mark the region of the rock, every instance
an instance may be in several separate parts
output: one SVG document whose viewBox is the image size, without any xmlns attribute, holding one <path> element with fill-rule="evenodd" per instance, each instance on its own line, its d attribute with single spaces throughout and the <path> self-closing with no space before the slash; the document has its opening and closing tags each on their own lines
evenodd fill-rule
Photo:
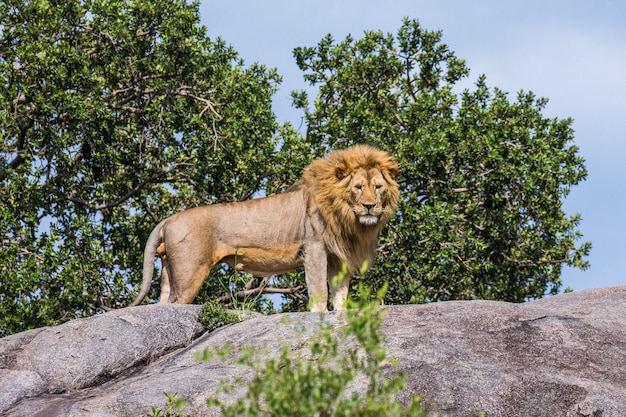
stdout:
<svg viewBox="0 0 626 417">
<path fill-rule="evenodd" d="M 36 329 L 0 339 L 0 412 L 7 410 L 18 400 L 42 395 L 67 393 L 106 382 L 132 367 L 149 362 L 172 350 L 187 345 L 205 330 L 196 319 L 202 306 L 152 305 L 142 307 L 128 308 L 89 318 L 72 321 L 56 327 Z"/>
<path fill-rule="evenodd" d="M 459 301 L 418 306 L 408 315 L 390 315 L 386 327 L 390 352 L 401 362 L 403 371 L 409 375 L 409 394 L 420 392 L 433 399 L 451 416 L 467 415 L 468 411 L 484 411 L 491 417 L 526 416 L 585 416 L 602 417 L 626 415 L 626 286 L 565 294 L 523 304 L 514 304 L 483 301 Z"/>
<path fill-rule="evenodd" d="M 620 417 L 626 414 L 626 286 L 564 294 L 522 304 L 484 301 L 458 301 L 429 304 L 387 307 L 383 328 L 389 353 L 401 364 L 387 372 L 405 372 L 408 384 L 400 399 L 407 399 L 418 393 L 438 404 L 441 411 L 451 416 L 465 416 L 472 412 L 485 412 L 491 417 L 526 416 L 567 416 Z M 314 335 L 320 320 L 319 313 L 292 313 L 255 318 L 205 334 L 196 319 L 200 306 L 152 305 L 120 310 L 50 328 L 38 329 L 0 339 L 0 414 L 10 416 L 143 416 L 165 403 L 164 392 L 177 393 L 188 401 L 183 413 L 194 415 L 217 415 L 215 410 L 208 410 L 204 399 L 214 394 L 220 379 L 235 376 L 247 376 L 250 371 L 225 360 L 197 361 L 195 352 L 229 343 L 235 346 L 249 346 L 273 354 L 286 342 L 296 351 Z M 339 314 L 323 314 L 326 322 L 338 326 Z M 364 389 L 366 382 L 357 378 L 352 389 Z M 244 385 L 234 395 L 244 393 Z"/>
</svg>

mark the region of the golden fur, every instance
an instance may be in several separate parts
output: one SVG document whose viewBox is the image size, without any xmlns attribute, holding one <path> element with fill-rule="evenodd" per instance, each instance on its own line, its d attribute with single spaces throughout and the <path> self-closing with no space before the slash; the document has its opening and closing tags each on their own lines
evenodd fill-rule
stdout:
<svg viewBox="0 0 626 417">
<path fill-rule="evenodd" d="M 395 211 L 399 194 L 398 186 L 394 179 L 398 169 L 394 158 L 385 152 L 369 146 L 359 145 L 354 147 L 333 152 L 327 158 L 315 161 L 305 169 L 300 181 L 283 193 L 239 203 L 221 204 L 195 208 L 178 213 L 162 221 L 151 233 L 145 248 L 142 289 L 132 305 L 138 305 L 148 293 L 152 278 L 155 254 L 160 256 L 163 263 L 160 302 L 191 303 L 212 267 L 223 261 L 236 269 L 260 276 L 269 276 L 284 273 L 304 265 L 311 311 L 327 311 L 328 284 L 345 263 L 351 272 L 356 272 L 366 260 L 371 262 L 377 243 L 377 234 Z M 334 310 L 345 309 L 349 280 L 349 274 L 342 283 L 330 290 Z"/>
</svg>

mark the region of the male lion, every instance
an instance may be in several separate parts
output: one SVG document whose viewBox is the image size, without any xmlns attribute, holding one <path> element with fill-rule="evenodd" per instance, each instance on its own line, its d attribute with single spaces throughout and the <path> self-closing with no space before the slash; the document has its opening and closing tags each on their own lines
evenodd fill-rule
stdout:
<svg viewBox="0 0 626 417">
<path fill-rule="evenodd" d="M 139 305 L 149 291 L 153 274 L 155 254 L 162 259 L 162 277 L 160 303 L 191 303 L 209 272 L 216 264 L 224 262 L 237 270 L 263 277 L 279 274 L 304 266 L 311 311 L 327 311 L 328 288 L 327 282 L 341 270 L 342 264 L 346 264 L 350 272 L 358 271 L 364 261 L 371 261 L 377 244 L 377 234 L 395 211 L 399 193 L 398 186 L 394 179 L 398 169 L 395 159 L 387 153 L 370 146 L 360 145 L 331 153 L 326 159 L 315 161 L 305 169 L 300 181 L 283 193 L 248 201 L 193 208 L 173 215 L 159 223 L 151 233 L 145 248 L 142 285 L 138 296 L 131 306 Z M 330 289 L 334 310 L 344 310 L 349 284 L 349 273 L 339 285 Z"/>
</svg>

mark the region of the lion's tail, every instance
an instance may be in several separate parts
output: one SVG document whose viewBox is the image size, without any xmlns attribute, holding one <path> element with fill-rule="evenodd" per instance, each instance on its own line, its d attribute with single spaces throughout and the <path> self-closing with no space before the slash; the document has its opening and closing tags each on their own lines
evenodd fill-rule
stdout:
<svg viewBox="0 0 626 417">
<path fill-rule="evenodd" d="M 156 256 L 157 249 L 161 242 L 161 231 L 165 221 L 161 221 L 152 231 L 146 243 L 144 252 L 143 271 L 143 278 L 139 294 L 130 306 L 136 306 L 140 304 L 147 295 L 150 290 L 154 269 L 154 263 Z"/>
</svg>

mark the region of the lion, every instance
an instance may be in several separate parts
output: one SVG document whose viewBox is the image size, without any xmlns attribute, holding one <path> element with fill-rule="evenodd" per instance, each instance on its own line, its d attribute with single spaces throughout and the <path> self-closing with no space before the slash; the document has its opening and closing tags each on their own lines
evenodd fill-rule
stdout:
<svg viewBox="0 0 626 417">
<path fill-rule="evenodd" d="M 300 180 L 285 192 L 261 198 L 241 202 L 217 204 L 189 209 L 175 214 L 159 223 L 150 234 L 145 247 L 141 290 L 131 306 L 138 306 L 149 292 L 153 275 L 155 256 L 160 256 L 162 264 L 160 303 L 191 303 L 211 270 L 216 264 L 225 263 L 231 267 L 261 277 L 273 276 L 304 267 L 310 310 L 316 312 L 327 311 L 329 285 L 333 310 L 345 310 L 350 277 L 366 261 L 371 264 L 377 244 L 378 233 L 395 212 L 399 191 L 395 178 L 398 168 L 395 158 L 388 153 L 368 145 L 359 145 L 332 152 L 324 159 L 314 161 L 305 169 Z M 338 285 L 330 285 L 330 280 L 340 272 L 344 263 L 350 271 Z"/>
</svg>

